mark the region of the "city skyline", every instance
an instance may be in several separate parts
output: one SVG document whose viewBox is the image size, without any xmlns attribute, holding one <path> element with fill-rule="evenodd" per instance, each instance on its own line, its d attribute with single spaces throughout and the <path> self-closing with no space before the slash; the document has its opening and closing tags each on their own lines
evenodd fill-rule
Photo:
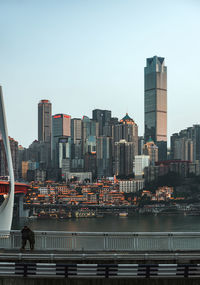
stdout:
<svg viewBox="0 0 200 285">
<path fill-rule="evenodd" d="M 92 117 L 92 109 L 112 110 L 112 116 L 121 119 L 127 111 L 139 127 L 139 135 L 144 135 L 144 68 L 146 59 L 155 55 L 163 57 L 168 68 L 168 138 L 174 133 L 200 122 L 198 111 L 198 67 L 200 60 L 197 56 L 200 45 L 200 41 L 196 38 L 200 25 L 199 14 L 200 6 L 197 1 L 179 1 L 175 2 L 169 1 L 165 5 L 156 0 L 150 3 L 142 0 L 140 4 L 133 1 L 103 1 L 99 2 L 87 1 L 79 1 L 75 3 L 70 1 L 61 1 L 58 5 L 56 1 L 36 1 L 12 1 L 1 1 L 0 6 L 2 13 L 0 23 L 2 28 L 0 34 L 2 41 L 0 48 L 0 83 L 4 90 L 10 136 L 15 138 L 21 144 L 26 147 L 37 138 L 37 105 L 40 100 L 47 99 L 52 103 L 52 114 L 62 113 L 68 114 L 73 118 L 80 118 L 84 115 Z M 191 21 L 184 21 L 189 17 Z M 37 13 L 37 21 L 34 20 Z"/>
</svg>

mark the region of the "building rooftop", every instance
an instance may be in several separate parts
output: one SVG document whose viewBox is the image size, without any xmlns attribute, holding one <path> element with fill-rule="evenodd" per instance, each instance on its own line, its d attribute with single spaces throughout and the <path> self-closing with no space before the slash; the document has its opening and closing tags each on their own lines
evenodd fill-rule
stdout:
<svg viewBox="0 0 200 285">
<path fill-rule="evenodd" d="M 129 123 L 134 124 L 136 123 L 134 121 L 128 114 L 127 112 L 126 115 L 119 121 L 122 123 L 128 123 L 131 124 Z"/>
</svg>

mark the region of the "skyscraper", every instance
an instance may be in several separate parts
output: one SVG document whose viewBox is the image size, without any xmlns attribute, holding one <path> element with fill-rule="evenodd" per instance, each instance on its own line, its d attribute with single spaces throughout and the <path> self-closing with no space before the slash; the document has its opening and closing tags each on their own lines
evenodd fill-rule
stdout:
<svg viewBox="0 0 200 285">
<path fill-rule="evenodd" d="M 66 160 L 68 165 L 70 164 L 71 150 L 71 116 L 64 114 L 57 114 L 52 117 L 52 150 L 53 166 L 56 168 L 62 168 L 62 165 L 64 165 Z"/>
<path fill-rule="evenodd" d="M 38 104 L 38 141 L 43 142 L 51 142 L 51 127 L 52 117 L 51 119 L 52 113 L 52 106 L 49 100 L 41 100 Z"/>
<path fill-rule="evenodd" d="M 108 125 L 110 123 L 111 119 L 111 111 L 107 110 L 94 109 L 92 113 L 93 113 L 92 119 L 97 122 L 99 123 L 99 136 L 105 135 L 104 131 L 104 127 Z"/>
<path fill-rule="evenodd" d="M 96 155 L 97 159 L 97 176 L 100 177 L 108 177 L 113 175 L 112 166 L 112 141 L 111 137 L 109 137 L 101 136 L 97 138 L 97 151 Z"/>
<path fill-rule="evenodd" d="M 96 139 L 99 135 L 99 123 L 94 120 L 92 120 L 86 116 L 83 116 L 82 123 L 82 138 L 83 156 L 85 153 L 97 151 L 96 150 Z"/>
<path fill-rule="evenodd" d="M 74 172 L 83 171 L 84 166 L 84 162 L 82 152 L 82 120 L 78 118 L 75 118 L 71 120 L 71 171 Z"/>
<path fill-rule="evenodd" d="M 115 175 L 127 176 L 133 174 L 133 159 L 134 147 L 134 143 L 132 142 L 128 142 L 124 139 L 123 139 L 118 142 L 115 142 L 115 146 L 114 165 L 114 169 Z"/>
<path fill-rule="evenodd" d="M 118 142 L 123 139 L 124 140 L 126 140 L 126 142 L 132 142 L 133 144 L 133 154 L 132 158 L 134 159 L 134 155 L 138 155 L 138 127 L 137 125 L 132 118 L 131 119 L 127 112 L 126 115 L 122 118 L 118 124 L 115 124 L 114 129 L 114 142 Z"/>
<path fill-rule="evenodd" d="M 155 56 L 151 58 L 147 58 L 146 64 L 148 65 L 144 68 L 145 73 L 144 84 L 145 89 L 144 93 L 145 101 L 145 143 L 151 137 L 152 139 L 158 147 L 158 160 L 166 160 L 167 156 L 167 68 L 164 62 L 164 58 Z"/>
<path fill-rule="evenodd" d="M 40 167 L 44 169 L 50 167 L 51 163 L 51 142 L 52 122 L 52 117 L 51 119 L 52 111 L 52 106 L 49 100 L 41 100 L 38 104 L 38 143 L 39 141 L 38 147 L 40 150 L 41 155 L 40 158 Z"/>
</svg>

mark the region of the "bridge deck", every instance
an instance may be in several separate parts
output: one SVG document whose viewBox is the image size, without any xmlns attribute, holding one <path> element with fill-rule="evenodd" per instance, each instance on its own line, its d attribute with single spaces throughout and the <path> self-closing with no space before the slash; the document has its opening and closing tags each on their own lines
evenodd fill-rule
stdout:
<svg viewBox="0 0 200 285">
<path fill-rule="evenodd" d="M 64 262 L 71 263 L 72 261 L 76 261 L 80 263 L 86 262 L 91 263 L 97 262 L 100 263 L 105 262 L 118 263 L 122 263 L 126 262 L 131 263 L 161 263 L 159 262 L 168 263 L 192 263 L 196 262 L 200 263 L 200 251 L 190 251 L 192 252 L 185 251 L 169 252 L 163 251 L 155 252 L 157 251 L 145 252 L 144 251 L 138 252 L 109 252 L 97 252 L 93 253 L 89 252 L 64 252 L 48 250 L 43 251 L 39 250 L 29 251 L 31 250 L 26 250 L 22 251 L 18 250 L 8 250 L 0 249 L 0 261 L 34 261 L 41 262 L 39 261 L 54 262 Z"/>
</svg>

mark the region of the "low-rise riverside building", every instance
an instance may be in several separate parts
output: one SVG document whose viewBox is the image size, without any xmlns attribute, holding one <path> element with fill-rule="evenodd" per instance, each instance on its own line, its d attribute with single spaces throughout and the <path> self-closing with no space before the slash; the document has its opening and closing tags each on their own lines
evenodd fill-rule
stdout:
<svg viewBox="0 0 200 285">
<path fill-rule="evenodd" d="M 119 190 L 120 192 L 129 193 L 134 193 L 144 188 L 144 179 L 134 179 L 132 180 L 120 180 L 119 183 Z"/>
</svg>

